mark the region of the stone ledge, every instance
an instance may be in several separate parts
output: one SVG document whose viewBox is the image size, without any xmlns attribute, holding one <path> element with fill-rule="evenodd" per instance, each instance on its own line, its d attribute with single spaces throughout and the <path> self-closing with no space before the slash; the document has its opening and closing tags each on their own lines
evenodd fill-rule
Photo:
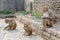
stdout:
<svg viewBox="0 0 60 40">
<path fill-rule="evenodd" d="M 33 20 L 32 19 L 24 18 L 24 17 L 20 17 L 19 19 L 22 18 L 22 20 L 19 20 L 24 23 L 24 22 L 29 22 L 32 28 L 35 29 L 37 31 L 37 33 L 40 33 L 40 35 L 44 36 L 46 38 L 49 40 L 51 39 L 51 40 L 56 40 L 57 39 L 57 40 L 60 40 L 60 34 L 57 32 L 51 29 L 51 28 L 47 28 L 43 30 L 43 28 L 41 23 L 42 21 L 41 22 L 37 22 Z M 43 35 L 42 34 L 43 34 Z"/>
</svg>

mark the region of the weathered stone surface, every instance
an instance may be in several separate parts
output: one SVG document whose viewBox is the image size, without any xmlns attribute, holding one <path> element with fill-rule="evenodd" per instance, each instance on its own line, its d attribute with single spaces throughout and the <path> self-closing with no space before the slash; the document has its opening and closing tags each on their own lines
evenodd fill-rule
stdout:
<svg viewBox="0 0 60 40">
<path fill-rule="evenodd" d="M 34 0 L 33 4 L 32 2 L 33 6 L 33 11 L 36 12 L 42 12 L 41 9 L 42 6 L 44 5 L 48 5 L 49 9 L 50 9 L 56 17 L 57 14 L 57 17 L 60 17 L 60 0 Z M 26 6 L 27 9 L 25 10 L 30 10 L 30 3 L 27 1 L 26 5 L 27 3 L 27 8 Z"/>
<path fill-rule="evenodd" d="M 51 40 L 60 40 L 60 39 L 56 38 L 58 37 L 52 36 L 51 35 Z"/>
<path fill-rule="evenodd" d="M 44 36 L 45 39 L 50 40 L 50 39 L 53 40 L 60 40 L 60 35 L 59 37 L 60 34 L 56 32 L 57 31 L 50 29 L 52 28 L 46 28 L 45 30 L 41 29 L 42 27 L 41 26 L 43 25 L 37 24 L 41 22 L 36 23 L 36 21 L 31 19 L 31 20 L 28 18 L 23 18 L 22 16 L 22 22 L 26 22 L 30 23 L 31 27 L 35 30 L 35 32 L 43 36 Z M 25 20 L 27 21 L 24 21 Z M 38 25 L 39 25 L 39 26 L 38 27 Z"/>
</svg>

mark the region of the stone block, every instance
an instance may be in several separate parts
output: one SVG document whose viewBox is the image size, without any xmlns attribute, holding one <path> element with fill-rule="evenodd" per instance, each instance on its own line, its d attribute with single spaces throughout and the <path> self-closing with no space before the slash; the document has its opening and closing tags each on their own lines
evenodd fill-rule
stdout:
<svg viewBox="0 0 60 40">
<path fill-rule="evenodd" d="M 60 39 L 54 36 L 51 36 L 51 40 L 60 40 Z"/>
<path fill-rule="evenodd" d="M 43 36 L 44 35 L 49 38 L 50 38 L 50 34 L 46 32 L 43 32 Z"/>
</svg>

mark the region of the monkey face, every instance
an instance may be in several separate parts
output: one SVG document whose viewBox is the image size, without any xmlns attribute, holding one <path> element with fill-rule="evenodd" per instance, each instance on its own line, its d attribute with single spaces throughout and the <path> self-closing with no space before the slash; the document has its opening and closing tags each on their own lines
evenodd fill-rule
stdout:
<svg viewBox="0 0 60 40">
<path fill-rule="evenodd" d="M 10 21 L 6 19 L 5 22 L 6 23 L 8 23 Z"/>
<path fill-rule="evenodd" d="M 42 9 L 43 13 L 44 12 L 48 11 L 48 7 L 47 6 L 43 6 Z"/>
<path fill-rule="evenodd" d="M 12 21 L 13 20 L 5 19 L 5 23 L 8 23 Z"/>
<path fill-rule="evenodd" d="M 24 24 L 24 27 L 28 27 L 28 25 L 26 24 Z"/>
</svg>

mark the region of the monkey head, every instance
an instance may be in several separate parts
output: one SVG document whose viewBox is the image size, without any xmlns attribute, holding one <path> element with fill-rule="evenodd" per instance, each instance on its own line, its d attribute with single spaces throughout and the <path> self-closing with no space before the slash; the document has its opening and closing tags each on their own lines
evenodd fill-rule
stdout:
<svg viewBox="0 0 60 40">
<path fill-rule="evenodd" d="M 48 11 L 48 5 L 47 7 L 46 5 L 42 7 L 42 11 L 44 12 Z"/>
<path fill-rule="evenodd" d="M 29 25 L 24 23 L 24 27 L 29 27 L 27 26 Z"/>
<path fill-rule="evenodd" d="M 12 19 L 10 18 L 6 18 L 5 21 L 5 23 L 8 23 L 12 21 Z"/>
</svg>

